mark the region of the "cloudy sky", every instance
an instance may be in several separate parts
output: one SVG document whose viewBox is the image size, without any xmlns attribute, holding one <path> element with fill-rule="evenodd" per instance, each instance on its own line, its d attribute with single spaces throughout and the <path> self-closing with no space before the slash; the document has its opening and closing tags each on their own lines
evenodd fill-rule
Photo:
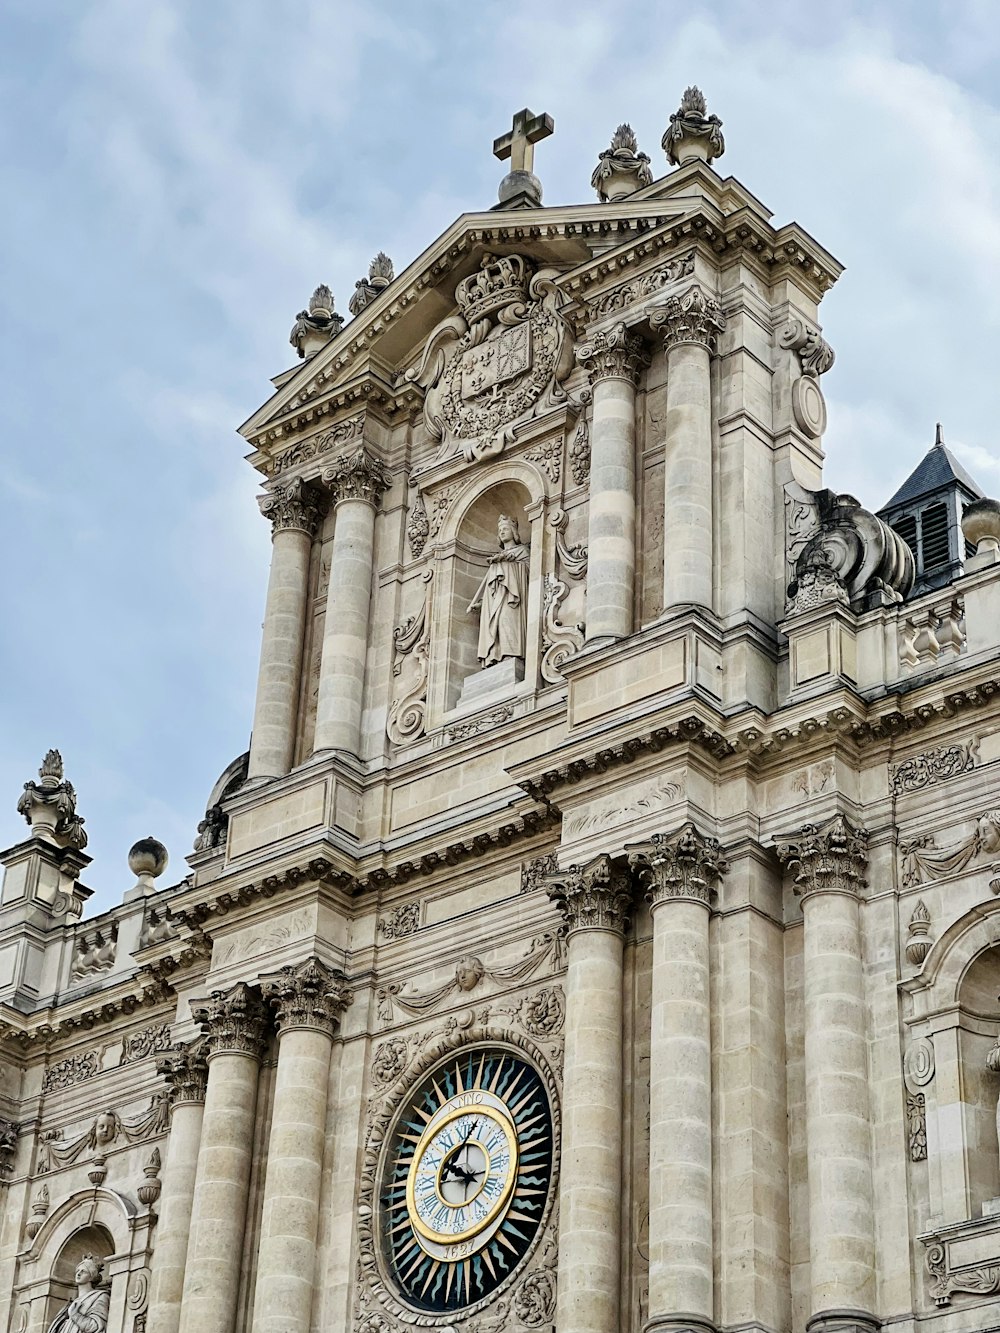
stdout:
<svg viewBox="0 0 1000 1333">
<path fill-rule="evenodd" d="M 796 219 L 847 266 L 824 306 L 824 328 L 838 361 L 823 383 L 830 408 L 827 483 L 877 508 L 932 442 L 935 421 L 988 493 L 1000 494 L 1000 100 L 1000 41 L 995 0 L 817 4 L 724 0 L 698 9 L 667 0 L 502 0 L 3 0 L 0 28 L 0 143 L 4 204 L 0 218 L 3 441 L 0 622 L 0 844 L 9 845 L 26 833 L 13 804 L 49 746 L 61 747 L 90 833 L 96 906 L 110 906 L 130 884 L 125 854 L 136 837 L 152 834 L 167 843 L 176 880 L 215 776 L 248 744 L 270 537 L 254 503 L 255 481 L 235 429 L 268 394 L 270 377 L 291 364 L 287 330 L 317 282 L 331 283 L 341 310 L 375 250 L 386 249 L 400 270 L 461 212 L 491 206 L 502 170 L 490 146 L 522 105 L 554 115 L 557 134 L 540 146 L 535 160 L 548 203 L 586 202 L 597 153 L 626 118 L 657 166 L 666 169 L 658 141 L 686 83 L 698 82 L 724 123 L 728 151 L 716 169 L 736 176 L 774 211 L 776 224 Z"/>
</svg>

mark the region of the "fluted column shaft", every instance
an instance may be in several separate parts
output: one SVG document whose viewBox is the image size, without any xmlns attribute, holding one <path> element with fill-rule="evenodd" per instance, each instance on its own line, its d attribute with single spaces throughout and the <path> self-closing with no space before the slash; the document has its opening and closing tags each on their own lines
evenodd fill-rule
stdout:
<svg viewBox="0 0 1000 1333">
<path fill-rule="evenodd" d="M 161 1333 L 177 1333 L 180 1323 L 181 1307 L 206 1092 L 207 1066 L 204 1056 L 188 1048 L 180 1048 L 157 1061 L 157 1069 L 170 1083 L 170 1130 L 159 1205 L 155 1247 L 153 1255 L 148 1316 L 150 1327 Z"/>
<path fill-rule="evenodd" d="M 264 1191 L 253 1320 L 253 1333 L 309 1333 L 316 1275 L 315 1270 L 331 1054 L 336 1024 L 351 996 L 343 980 L 312 959 L 302 965 L 286 967 L 278 976 L 265 982 L 264 995 L 273 1003 L 278 1031 L 278 1061 Z"/>
<path fill-rule="evenodd" d="M 653 951 L 650 1060 L 649 1273 L 649 1329 L 714 1329 L 712 1165 L 711 1028 L 709 949 L 710 896 L 726 864 L 717 840 L 702 837 L 690 822 L 673 835 L 656 835 L 647 843 L 628 848 L 630 861 L 646 885 L 653 918 Z"/>
<path fill-rule="evenodd" d="M 872 1170 L 865 1013 L 859 902 L 867 861 L 867 834 L 838 815 L 822 827 L 806 826 L 798 839 L 778 845 L 778 855 L 794 872 L 796 889 L 802 894 L 807 1148 L 809 1159 L 809 1221 L 812 1300 L 811 1333 L 832 1333 L 846 1327 L 874 1329 L 875 1259 Z"/>
<path fill-rule="evenodd" d="M 725 322 L 720 305 L 694 286 L 686 294 L 672 299 L 650 317 L 654 327 L 662 331 L 667 356 L 666 429 L 664 467 L 664 611 L 684 602 L 713 608 L 713 450 L 710 358 Z"/>
<path fill-rule="evenodd" d="M 336 515 L 324 629 L 314 745 L 314 750 L 341 749 L 356 755 L 360 747 L 374 553 L 375 516 L 381 496 L 391 481 L 382 463 L 362 449 L 339 460 L 322 478 L 331 489 Z"/>
<path fill-rule="evenodd" d="M 622 1029 L 623 939 L 630 903 L 626 877 L 612 869 L 609 859 L 603 856 L 583 870 L 575 867 L 552 877 L 549 892 L 563 910 L 568 926 L 568 959 L 566 989 L 566 1043 L 564 1056 L 557 1326 L 560 1333 L 619 1333 L 622 1134 Z"/>
<path fill-rule="evenodd" d="M 261 498 L 261 512 L 272 521 L 272 555 L 263 627 L 260 662 L 248 770 L 248 779 L 278 777 L 288 774 L 292 764 L 301 681 L 311 549 L 320 514 L 318 495 L 300 480 Z"/>
<path fill-rule="evenodd" d="M 207 1006 L 192 1007 L 192 1014 L 205 1027 L 208 1064 L 208 1081 L 197 1168 L 179 1328 L 180 1333 L 233 1333 L 238 1301 L 253 1148 L 259 1067 L 265 1032 L 265 1011 L 257 994 L 242 983 L 228 992 L 215 992 Z"/>
<path fill-rule="evenodd" d="M 647 360 L 642 340 L 620 324 L 597 334 L 577 349 L 577 358 L 590 374 L 593 390 L 591 444 L 586 631 L 586 640 L 629 635 L 633 629 L 636 487 L 635 460 L 635 394 L 640 372 Z"/>
</svg>

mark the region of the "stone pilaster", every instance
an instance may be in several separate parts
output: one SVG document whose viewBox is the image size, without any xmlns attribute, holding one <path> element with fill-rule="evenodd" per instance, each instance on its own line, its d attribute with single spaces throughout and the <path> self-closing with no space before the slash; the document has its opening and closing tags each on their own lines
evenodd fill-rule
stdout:
<svg viewBox="0 0 1000 1333">
<path fill-rule="evenodd" d="M 312 543 L 322 514 L 321 497 L 313 487 L 298 479 L 260 498 L 261 513 L 272 522 L 272 555 L 264 620 L 256 700 L 248 770 L 248 779 L 281 777 L 288 773 L 292 765 L 300 687 Z"/>
<path fill-rule="evenodd" d="M 316 1275 L 315 1270 L 331 1053 L 339 1018 L 353 997 L 342 974 L 332 972 L 314 958 L 282 969 L 278 976 L 263 980 L 263 994 L 272 1006 L 278 1031 L 278 1062 L 264 1191 L 252 1333 L 309 1333 Z"/>
<path fill-rule="evenodd" d="M 655 834 L 648 842 L 628 847 L 629 860 L 645 887 L 653 918 L 653 954 L 650 1061 L 649 1329 L 714 1329 L 712 1171 L 711 1037 L 709 954 L 709 913 L 711 896 L 727 866 L 717 839 L 703 837 L 690 821 L 673 834 Z"/>
<path fill-rule="evenodd" d="M 712 396 L 710 362 L 719 335 L 726 326 L 720 305 L 695 285 L 651 314 L 649 323 L 662 334 L 667 358 L 666 423 L 664 478 L 664 611 L 685 603 L 713 609 L 713 541 L 714 537 Z"/>
<path fill-rule="evenodd" d="M 322 475 L 337 509 L 323 639 L 314 750 L 341 749 L 356 755 L 359 751 L 373 570 L 375 519 L 381 496 L 392 482 L 385 465 L 363 448 L 343 456 Z"/>
<path fill-rule="evenodd" d="M 156 1070 L 167 1080 L 170 1100 L 170 1131 L 163 1174 L 155 1246 L 153 1256 L 148 1319 L 150 1326 L 164 1333 L 177 1333 L 180 1323 L 182 1296 L 196 1181 L 196 1171 L 201 1137 L 208 1071 L 206 1058 L 196 1042 L 176 1048 L 157 1060 Z"/>
<path fill-rule="evenodd" d="M 619 1323 L 620 1207 L 622 1152 L 622 999 L 623 940 L 632 901 L 627 876 L 604 855 L 582 868 L 576 866 L 548 877 L 549 894 L 561 909 L 567 924 L 566 1032 L 561 1165 L 557 1327 L 560 1333 L 617 1333 Z"/>
<path fill-rule="evenodd" d="M 192 1006 L 192 1017 L 203 1027 L 208 1068 L 205 1105 L 198 1155 L 187 1260 L 178 1333 L 232 1333 L 237 1312 L 255 1123 L 259 1067 L 267 1032 L 267 1012 L 257 992 L 243 982 L 226 991 L 215 991 L 206 1005 Z"/>
<path fill-rule="evenodd" d="M 806 1131 L 809 1159 L 809 1214 L 811 1301 L 810 1333 L 830 1333 L 874 1329 L 875 1261 L 871 1143 L 859 899 L 867 868 L 867 833 L 839 814 L 821 826 L 805 825 L 797 838 L 777 844 L 778 859 L 793 873 L 795 890 L 802 896 L 806 1105 Z"/>
<path fill-rule="evenodd" d="M 633 628 L 635 557 L 635 395 L 640 373 L 648 361 L 642 339 L 620 323 L 596 334 L 576 348 L 577 360 L 589 373 L 593 389 L 589 518 L 586 640 L 627 636 Z"/>
</svg>

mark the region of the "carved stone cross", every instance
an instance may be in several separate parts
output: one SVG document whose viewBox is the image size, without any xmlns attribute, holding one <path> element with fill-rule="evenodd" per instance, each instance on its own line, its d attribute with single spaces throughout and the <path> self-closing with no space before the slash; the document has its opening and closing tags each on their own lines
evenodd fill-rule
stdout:
<svg viewBox="0 0 1000 1333">
<path fill-rule="evenodd" d="M 495 140 L 493 146 L 493 154 L 502 161 L 511 158 L 511 172 L 525 171 L 529 173 L 533 171 L 534 144 L 554 133 L 554 119 L 548 114 L 535 115 L 526 107 L 515 114 L 511 131 Z"/>
</svg>

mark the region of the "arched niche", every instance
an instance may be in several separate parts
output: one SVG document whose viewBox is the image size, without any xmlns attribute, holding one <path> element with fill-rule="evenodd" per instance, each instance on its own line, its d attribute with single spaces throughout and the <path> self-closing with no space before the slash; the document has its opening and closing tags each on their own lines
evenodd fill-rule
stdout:
<svg viewBox="0 0 1000 1333">
<path fill-rule="evenodd" d="M 99 1222 L 79 1228 L 67 1237 L 54 1260 L 51 1274 L 54 1282 L 63 1284 L 70 1297 L 75 1287 L 75 1272 L 81 1260 L 89 1255 L 103 1264 L 115 1251 L 114 1240 L 109 1230 Z"/>
<path fill-rule="evenodd" d="M 537 673 L 538 649 L 540 538 L 534 534 L 540 511 L 525 480 L 510 475 L 481 490 L 453 517 L 449 575 L 442 590 L 445 604 L 440 622 L 447 627 L 442 640 L 446 653 L 440 658 L 442 705 L 445 712 L 476 702 L 468 699 L 467 682 L 476 677 L 476 696 L 491 699 L 506 686 L 511 693 L 523 678 L 532 681 Z M 494 681 L 480 675 L 484 668 L 479 658 L 480 610 L 469 610 L 489 567 L 490 559 L 500 548 L 499 526 L 503 515 L 515 522 L 520 542 L 531 549 L 526 571 L 528 587 L 524 660 L 513 674 L 509 669 L 489 668 L 497 673 Z"/>
<path fill-rule="evenodd" d="M 991 945 L 973 958 L 963 975 L 958 990 L 958 1009 L 957 1050 L 965 1125 L 966 1165 L 971 1216 L 979 1215 L 983 1204 L 1000 1197 L 1000 1144 L 997 1115 L 1000 1075 L 989 1068 L 987 1058 L 1000 1033 L 1000 945 Z"/>
</svg>

